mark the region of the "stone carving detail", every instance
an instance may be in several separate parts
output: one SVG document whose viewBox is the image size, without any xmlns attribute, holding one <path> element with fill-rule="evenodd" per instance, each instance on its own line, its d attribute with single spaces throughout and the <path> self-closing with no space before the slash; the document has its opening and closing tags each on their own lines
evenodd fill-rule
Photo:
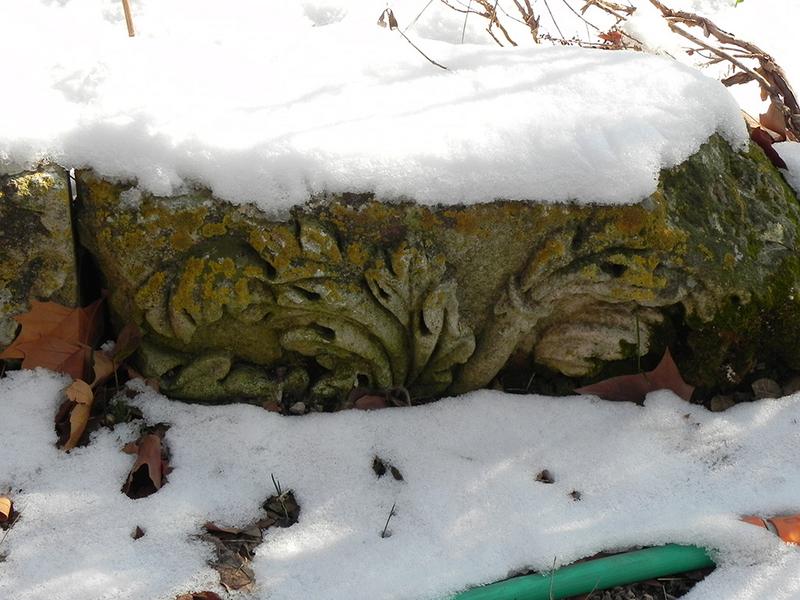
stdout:
<svg viewBox="0 0 800 600">
<path fill-rule="evenodd" d="M 78 279 L 70 207 L 71 201 L 67 174 L 63 169 L 50 165 L 44 165 L 37 170 L 13 175 L 0 175 L 0 351 L 13 341 L 19 325 L 12 317 L 29 310 L 31 300 L 49 300 L 70 306 L 78 305 Z"/>
<path fill-rule="evenodd" d="M 342 194 L 318 199 L 280 219 L 250 206 L 235 206 L 213 198 L 208 190 L 194 189 L 179 197 L 158 198 L 103 180 L 88 172 L 78 173 L 79 235 L 105 276 L 114 322 L 136 321 L 147 333 L 138 358 L 143 374 L 159 379 L 163 389 L 174 397 L 208 401 L 295 399 L 311 402 L 315 409 L 346 408 L 355 385 L 384 390 L 402 386 L 416 400 L 488 387 L 505 368 L 545 376 L 568 391 L 595 378 L 636 368 L 642 355 L 658 357 L 669 344 L 684 375 L 694 385 L 712 387 L 742 380 L 765 355 L 790 369 L 799 369 L 800 288 L 800 203 L 757 146 L 738 153 L 715 135 L 694 157 L 662 173 L 657 191 L 641 202 L 620 207 L 499 201 L 462 207 L 436 207 L 384 202 L 371 196 Z"/>
<path fill-rule="evenodd" d="M 137 295 L 136 302 L 145 312 L 146 323 L 169 344 L 170 338 L 188 349 L 203 331 L 231 318 L 260 330 L 280 347 L 268 363 L 303 364 L 303 356 L 325 371 L 313 384 L 311 395 L 318 398 L 343 397 L 358 384 L 381 389 L 404 387 L 412 397 L 431 397 L 444 391 L 452 382 L 453 367 L 466 361 L 475 348 L 473 332 L 460 321 L 455 286 L 446 276 L 446 266 L 442 255 L 427 251 L 422 243 L 403 242 L 389 251 L 376 251 L 363 268 L 347 259 L 334 234 L 308 218 L 300 222 L 296 236 L 283 227 L 272 230 L 260 255 L 251 247 L 235 238 L 219 239 L 197 246 L 175 267 L 153 274 Z M 202 365 L 184 366 L 180 381 L 173 382 L 173 390 L 184 395 L 200 396 L 189 390 L 187 373 L 214 372 L 223 394 L 233 365 L 229 352 L 201 356 Z"/>
</svg>

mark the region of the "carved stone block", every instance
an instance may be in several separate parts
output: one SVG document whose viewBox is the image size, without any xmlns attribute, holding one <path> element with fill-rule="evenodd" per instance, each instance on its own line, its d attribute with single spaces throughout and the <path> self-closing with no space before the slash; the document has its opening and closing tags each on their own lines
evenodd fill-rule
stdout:
<svg viewBox="0 0 800 600">
<path fill-rule="evenodd" d="M 52 300 L 68 306 L 75 306 L 78 301 L 77 279 L 68 180 L 68 174 L 60 168 L 50 165 L 36 171 L 0 177 L 0 349 L 4 348 L 14 339 L 18 324 L 12 317 L 29 310 L 31 300 Z"/>
<path fill-rule="evenodd" d="M 716 135 L 683 165 L 662 172 L 656 193 L 636 205 L 590 206 L 500 200 L 491 203 L 456 207 L 427 207 L 410 202 L 385 203 L 369 195 L 339 195 L 315 199 L 282 218 L 215 199 L 207 190 L 197 189 L 178 197 L 158 198 L 84 172 L 79 174 L 79 231 L 106 279 L 115 323 L 137 322 L 147 334 L 138 360 L 146 375 L 160 378 L 164 390 L 176 397 L 205 401 L 297 397 L 325 410 L 349 406 L 353 387 L 403 391 L 413 401 L 485 387 L 507 366 L 556 374 L 582 384 L 608 373 L 634 369 L 639 356 L 659 356 L 670 344 L 687 379 L 696 385 L 717 386 L 747 374 L 761 356 L 798 369 L 800 351 L 785 342 L 800 334 L 800 260 L 797 251 L 800 208 L 795 195 L 757 147 L 738 154 Z"/>
</svg>

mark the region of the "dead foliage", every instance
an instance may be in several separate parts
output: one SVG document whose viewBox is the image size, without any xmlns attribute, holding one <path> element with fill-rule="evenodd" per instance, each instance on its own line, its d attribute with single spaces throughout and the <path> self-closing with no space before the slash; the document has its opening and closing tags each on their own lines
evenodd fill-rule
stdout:
<svg viewBox="0 0 800 600">
<path fill-rule="evenodd" d="M 12 500 L 6 496 L 0 496 L 0 524 L 4 524 L 13 521 L 14 513 L 14 509 Z"/>
<path fill-rule="evenodd" d="M 21 326 L 21 331 L 13 343 L 0 354 L 1 359 L 13 359 L 22 360 L 22 368 L 29 369 L 43 367 L 58 372 L 66 373 L 77 379 L 89 380 L 92 364 L 92 346 L 97 342 L 102 331 L 102 311 L 103 297 L 84 308 L 68 308 L 53 302 L 45 302 L 33 301 L 29 312 L 13 317 Z"/>
<path fill-rule="evenodd" d="M 177 600 L 223 600 L 218 594 L 208 591 L 203 591 L 201 592 L 193 592 L 185 594 L 182 594 L 175 599 Z"/>
<path fill-rule="evenodd" d="M 239 528 L 222 526 L 211 521 L 204 525 L 204 533 L 200 534 L 199 538 L 211 544 L 215 550 L 216 558 L 212 565 L 219 573 L 221 585 L 228 591 L 251 591 L 255 583 L 255 575 L 250 565 L 257 546 L 262 543 L 265 531 L 272 527 L 289 527 L 298 521 L 300 509 L 292 490 L 283 490 L 278 480 L 273 477 L 273 484 L 277 493 L 266 499 L 262 506 L 266 514 L 247 527 Z"/>
<path fill-rule="evenodd" d="M 135 499 L 146 497 L 158 491 L 167 482 L 167 476 L 172 470 L 169 464 L 169 451 L 163 439 L 169 426 L 164 424 L 161 424 L 147 428 L 136 442 L 129 443 L 123 448 L 124 452 L 137 455 L 135 461 L 123 486 L 121 491 L 130 498 Z"/>
<path fill-rule="evenodd" d="M 262 508 L 266 511 L 266 516 L 258 521 L 258 526 L 264 529 L 274 526 L 285 528 L 298 522 L 300 511 L 300 507 L 295 498 L 294 493 L 291 489 L 285 491 L 281 486 L 280 481 L 273 476 L 272 480 L 276 493 L 272 495 L 263 503 Z"/>
<path fill-rule="evenodd" d="M 620 401 L 629 401 L 638 404 L 642 404 L 647 394 L 654 391 L 663 389 L 670 390 L 688 402 L 691 398 L 695 388 L 684 381 L 668 349 L 656 368 L 652 371 L 610 378 L 575 390 L 576 393 L 595 395 L 607 400 Z"/>
<path fill-rule="evenodd" d="M 661 0 L 639 0 L 651 4 L 657 9 L 672 32 L 687 42 L 686 53 L 706 59 L 703 65 L 727 65 L 727 72 L 722 79 L 723 85 L 730 86 L 756 82 L 760 88 L 762 99 L 771 101 L 767 111 L 760 116 L 757 124 L 758 132 L 750 134 L 754 141 L 763 148 L 778 167 L 783 162 L 771 148 L 773 141 L 798 141 L 800 137 L 800 105 L 784 71 L 773 57 L 758 46 L 722 29 L 707 17 L 691 12 L 672 9 Z M 512 0 L 514 7 L 509 13 L 495 0 L 472 0 L 467 4 L 454 0 L 439 0 L 446 6 L 465 15 L 464 28 L 467 18 L 473 15 L 488 22 L 486 31 L 498 45 L 518 46 L 503 23 L 513 21 L 526 25 L 535 43 L 546 41 L 558 45 L 576 45 L 581 47 L 611 50 L 629 49 L 642 50 L 645 45 L 624 30 L 623 25 L 638 10 L 634 5 L 609 0 L 582 0 L 573 4 L 573 0 L 561 0 L 573 14 L 585 24 L 587 36 L 582 39 L 565 37 L 546 0 L 536 10 L 548 12 L 555 31 L 544 31 L 541 25 L 541 11 L 537 15 L 529 0 Z M 602 29 L 590 20 L 590 11 L 601 11 L 614 18 L 615 24 L 609 31 Z"/>
<path fill-rule="evenodd" d="M 398 468 L 376 455 L 373 459 L 372 466 L 373 471 L 379 479 L 385 475 L 387 471 L 390 472 L 393 478 L 398 481 L 404 481 L 404 477 Z"/>
</svg>

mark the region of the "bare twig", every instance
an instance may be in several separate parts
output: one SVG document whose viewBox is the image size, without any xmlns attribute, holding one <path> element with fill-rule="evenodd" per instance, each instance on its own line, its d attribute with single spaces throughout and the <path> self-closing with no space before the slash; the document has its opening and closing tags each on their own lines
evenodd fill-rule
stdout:
<svg viewBox="0 0 800 600">
<path fill-rule="evenodd" d="M 410 24 L 405 27 L 403 31 L 407 31 L 416 24 L 417 21 L 433 2 L 435 0 L 428 0 L 427 4 L 423 8 L 415 17 L 410 23 Z"/>
<path fill-rule="evenodd" d="M 800 106 L 784 72 L 773 57 L 754 44 L 737 38 L 732 34 L 721 29 L 709 19 L 690 12 L 672 10 L 659 0 L 650 0 L 666 20 L 672 31 L 738 68 L 747 75 L 742 77 L 732 76 L 722 81 L 729 85 L 755 80 L 769 97 L 771 101 L 783 115 L 787 130 L 795 137 L 800 137 Z M 690 33 L 680 25 L 702 28 L 705 38 L 715 38 L 720 46 L 715 46 Z M 739 59 L 753 59 L 758 62 L 758 68 L 750 68 Z M 742 54 L 732 55 L 731 48 L 737 52 Z"/>
<path fill-rule="evenodd" d="M 540 25 L 540 19 L 535 16 L 529 0 L 524 0 L 525 6 L 523 7 L 518 0 L 512 0 L 522 16 L 524 22 L 529 28 L 535 43 L 540 43 L 539 29 Z"/>
<path fill-rule="evenodd" d="M 419 53 L 427 60 L 432 64 L 444 70 L 448 70 L 447 67 L 437 62 L 431 58 L 426 54 L 417 46 L 399 29 L 397 29 L 397 32 Z"/>
<path fill-rule="evenodd" d="M 122 0 L 123 8 L 129 37 L 135 37 L 135 31 L 133 23 L 132 14 L 129 2 L 129 0 Z"/>
<path fill-rule="evenodd" d="M 598 31 L 601 29 L 589 21 L 579 12 L 574 9 L 568 0 L 561 0 L 574 15 L 583 21 L 586 25 L 591 27 Z"/>
<path fill-rule="evenodd" d="M 555 27 L 562 39 L 565 37 L 558 24 L 554 16 L 547 0 L 543 0 L 546 8 L 552 20 Z"/>
<path fill-rule="evenodd" d="M 396 501 L 392 506 L 384 527 L 381 533 L 381 538 L 389 537 L 390 533 L 387 536 L 387 531 L 389 523 L 391 519 L 395 514 Z"/>
<path fill-rule="evenodd" d="M 469 0 L 468 9 L 464 16 L 463 26 L 462 27 L 461 38 L 460 43 L 463 44 L 464 42 L 466 28 L 469 15 L 469 8 L 471 7 L 472 1 L 473 0 Z"/>
<path fill-rule="evenodd" d="M 377 22 L 379 26 L 384 27 L 388 26 L 389 30 L 396 30 L 398 34 L 414 48 L 421 55 L 432 64 L 444 70 L 448 70 L 446 67 L 435 61 L 426 54 L 415 44 L 411 41 L 399 27 L 397 20 L 391 8 L 387 7 L 381 14 Z"/>
</svg>

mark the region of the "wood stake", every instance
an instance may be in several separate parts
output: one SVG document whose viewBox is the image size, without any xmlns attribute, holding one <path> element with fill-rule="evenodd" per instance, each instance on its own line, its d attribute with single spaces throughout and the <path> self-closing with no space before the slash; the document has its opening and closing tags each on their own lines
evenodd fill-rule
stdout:
<svg viewBox="0 0 800 600">
<path fill-rule="evenodd" d="M 123 7 L 125 16 L 128 33 L 129 37 L 134 37 L 135 33 L 129 1 L 130 0 L 122 0 Z"/>
</svg>

